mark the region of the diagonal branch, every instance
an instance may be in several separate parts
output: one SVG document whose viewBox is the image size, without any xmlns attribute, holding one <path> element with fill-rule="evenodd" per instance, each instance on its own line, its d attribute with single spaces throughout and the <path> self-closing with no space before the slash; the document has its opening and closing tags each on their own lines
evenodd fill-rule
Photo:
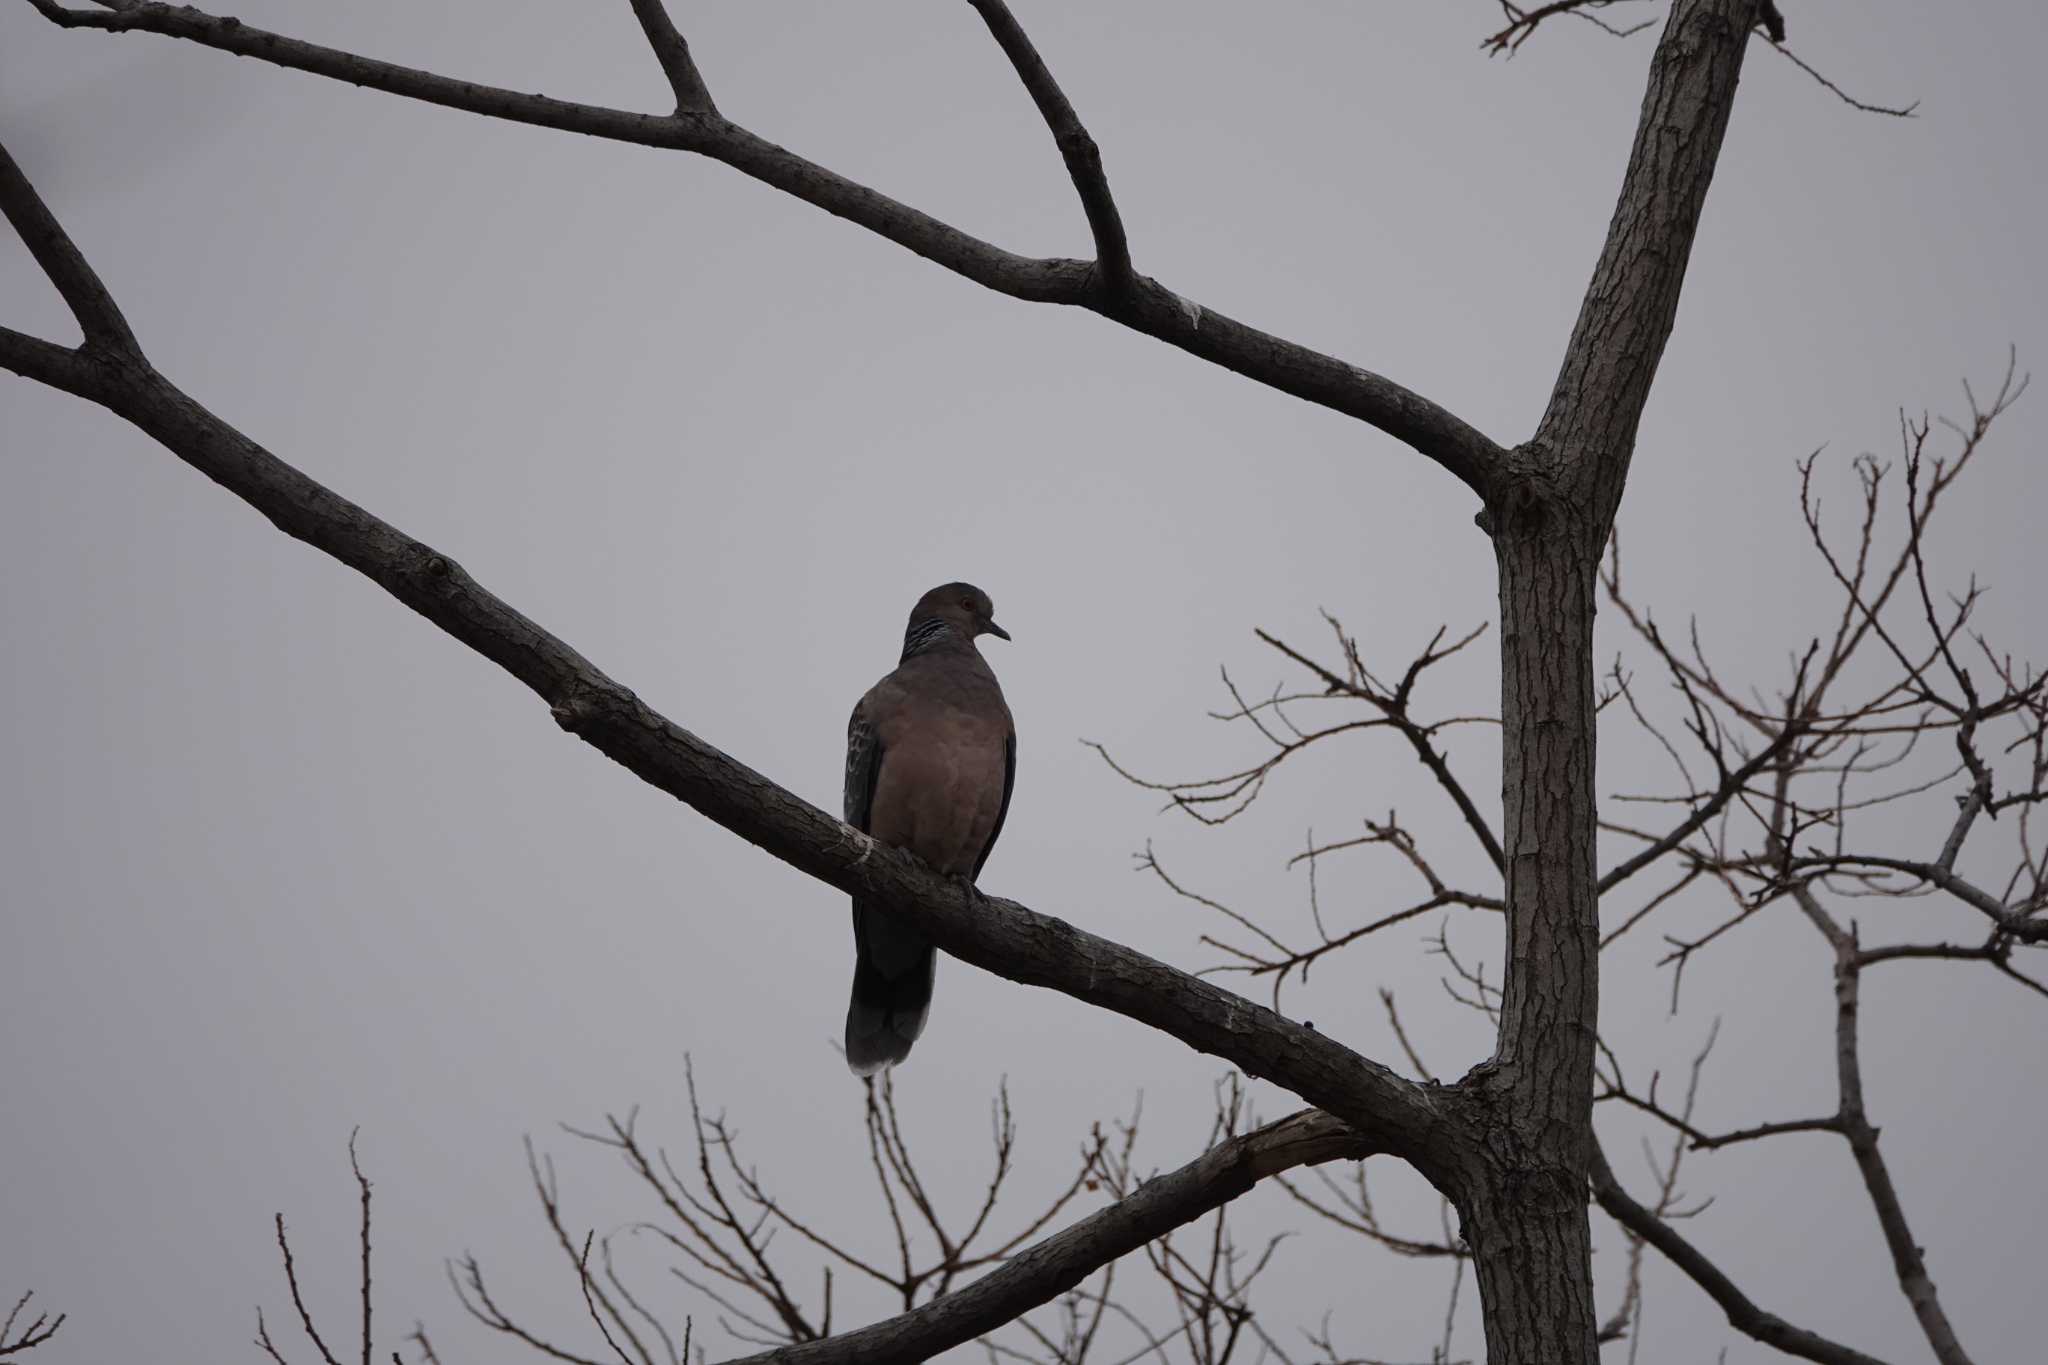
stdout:
<svg viewBox="0 0 2048 1365">
<path fill-rule="evenodd" d="M 68 348 L 0 325 L 0 367 L 77 396 L 87 396 L 97 382 L 97 371 L 80 349 Z"/>
<path fill-rule="evenodd" d="M 716 115 L 718 111 L 693 59 L 688 42 L 673 23 L 662 0 L 628 0 L 677 99 L 677 112 Z"/>
<path fill-rule="evenodd" d="M 1621 192 L 1535 441 L 1537 458 L 1553 462 L 1588 494 L 1600 528 L 1611 524 L 1657 367 L 1671 333 L 1695 234 L 1721 149 L 1748 40 L 1762 7 L 1754 0 L 1675 0 L 1654 63 Z"/>
<path fill-rule="evenodd" d="M 1598 1145 L 1592 1151 L 1590 1170 L 1593 1194 L 1600 1207 L 1630 1232 L 1653 1245 L 1725 1310 L 1731 1327 L 1784 1353 L 1828 1365 L 1884 1365 L 1877 1359 L 1788 1322 L 1754 1303 L 1710 1260 L 1666 1222 L 1629 1196 L 1615 1177 Z"/>
<path fill-rule="evenodd" d="M 1083 205 L 1096 246 L 1098 266 L 1104 286 L 1112 293 L 1120 292 L 1132 282 L 1132 264 L 1123 223 L 1108 186 L 1098 147 L 1004 0 L 969 0 L 1013 65 L 1052 133 Z"/>
<path fill-rule="evenodd" d="M 1899 118 L 1911 118 L 1915 116 L 1919 103 L 1918 99 L 1902 106 L 1883 105 L 1864 101 L 1853 96 L 1815 67 L 1785 46 L 1783 31 L 1782 27 L 1770 35 L 1772 47 L 1788 60 L 1845 103 L 1857 111 Z"/>
<path fill-rule="evenodd" d="M 1714 792 L 1692 810 L 1688 816 L 1666 834 L 1600 877 L 1596 890 L 1602 894 L 1678 847 L 1717 816 L 1755 777 L 1773 764 L 1803 731 L 1800 725 L 1788 722 L 1771 742 L 1741 766 L 1727 773 Z"/>
<path fill-rule="evenodd" d="M 1365 421 L 1438 463 L 1486 499 L 1491 493 L 1504 452 L 1496 443 L 1449 411 L 1389 379 L 1216 313 L 1148 277 L 1134 276 L 1128 289 L 1112 292 L 1095 266 L 1082 260 L 1025 257 L 1000 248 L 773 144 L 707 109 L 655 115 L 557 99 L 447 77 L 291 38 L 188 6 L 129 0 L 114 10 L 71 10 L 51 0 L 32 0 L 37 10 L 62 27 L 150 32 L 343 82 L 478 115 L 661 149 L 700 154 L 857 225 L 993 291 L 1022 300 L 1079 306 L 1277 390 Z"/>
<path fill-rule="evenodd" d="M 1460 1134 L 1439 1096 L 1310 1028 L 1138 952 L 1010 901 L 986 897 L 968 882 L 939 874 L 909 854 L 881 846 L 656 712 L 553 635 L 478 584 L 458 564 L 288 465 L 197 403 L 139 358 L 132 362 L 82 355 L 86 384 L 77 392 L 127 420 L 265 515 L 277 528 L 352 567 L 446 632 L 502 668 L 548 703 L 557 723 L 647 781 L 798 870 L 898 915 L 955 957 L 1022 984 L 1046 987 L 1141 1022 L 1298 1094 L 1437 1179 L 1447 1173 L 1444 1137 Z M 34 208 L 46 212 L 23 181 Z"/>
<path fill-rule="evenodd" d="M 140 347 L 116 303 L 85 259 L 43 203 L 11 156 L 0 146 L 0 208 L 79 323 L 88 346 L 124 356 L 140 356 Z M 8 330 L 0 342 L 10 352 L 35 340 Z"/>
<path fill-rule="evenodd" d="M 925 1359 L 984 1334 L 1071 1289 L 1105 1264 L 1239 1197 L 1259 1181 L 1297 1167 L 1372 1155 L 1378 1146 L 1328 1115 L 1310 1109 L 1223 1142 L 1180 1169 L 1145 1182 L 1123 1199 L 1031 1247 L 971 1285 L 897 1317 L 821 1341 L 784 1347 L 728 1365 L 847 1365 L 852 1363 Z"/>
<path fill-rule="evenodd" d="M 1828 940 L 1835 953 L 1836 1050 L 1839 1096 L 1838 1128 L 1848 1142 L 1876 1214 L 1902 1291 L 1936 1358 L 1944 1365 L 1970 1365 L 1970 1358 L 1958 1340 L 1927 1269 L 1925 1253 L 1914 1236 L 1878 1142 L 1878 1130 L 1868 1119 L 1862 1082 L 1859 1030 L 1861 969 L 1855 929 L 1842 930 L 1807 886 L 1796 887 L 1793 895 L 1800 908 Z"/>
<path fill-rule="evenodd" d="M 315 1346 L 326 1365 L 339 1365 L 338 1361 L 321 1336 L 303 1296 L 296 1274 L 295 1263 L 288 1240 L 283 1214 L 279 1211 L 274 1218 L 276 1240 L 278 1244 L 291 1298 L 307 1336 Z"/>
</svg>

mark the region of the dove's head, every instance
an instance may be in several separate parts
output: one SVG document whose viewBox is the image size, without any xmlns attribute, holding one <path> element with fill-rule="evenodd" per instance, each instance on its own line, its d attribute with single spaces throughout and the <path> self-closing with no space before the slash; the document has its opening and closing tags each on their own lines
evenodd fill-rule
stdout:
<svg viewBox="0 0 2048 1365">
<path fill-rule="evenodd" d="M 921 597 L 910 615 L 909 627 L 913 634 L 923 622 L 940 621 L 961 637 L 970 640 L 982 634 L 991 634 L 1006 640 L 1010 639 L 1009 633 L 995 622 L 992 602 L 986 593 L 971 584 L 954 582 L 930 590 Z"/>
</svg>

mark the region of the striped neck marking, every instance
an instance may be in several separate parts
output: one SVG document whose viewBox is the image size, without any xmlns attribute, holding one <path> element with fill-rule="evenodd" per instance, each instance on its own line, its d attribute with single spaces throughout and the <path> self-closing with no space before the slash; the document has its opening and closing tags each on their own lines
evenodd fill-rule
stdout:
<svg viewBox="0 0 2048 1365">
<path fill-rule="evenodd" d="M 912 622 L 906 632 L 901 660 L 906 660 L 931 650 L 948 640 L 956 637 L 956 633 L 951 625 L 941 618 L 931 617 Z"/>
</svg>

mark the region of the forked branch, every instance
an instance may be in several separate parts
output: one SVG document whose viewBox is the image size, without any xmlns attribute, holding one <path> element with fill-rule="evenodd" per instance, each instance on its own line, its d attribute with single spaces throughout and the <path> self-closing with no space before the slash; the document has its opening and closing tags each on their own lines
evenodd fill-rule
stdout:
<svg viewBox="0 0 2048 1365">
<path fill-rule="evenodd" d="M 923 1359 L 984 1334 L 1077 1285 L 1097 1268 L 1237 1198 L 1260 1180 L 1300 1166 L 1369 1155 L 1373 1145 L 1324 1114 L 1307 1110 L 1225 1141 L 1182 1168 L 1141 1183 L 1121 1201 L 1022 1252 L 971 1285 L 900 1316 L 824 1340 L 744 1358 L 732 1365 L 838 1365 L 842 1362 Z"/>
<path fill-rule="evenodd" d="M 1526 449 L 1537 474 L 1582 505 L 1598 538 L 1603 541 L 1620 498 L 1644 407 L 1671 331 L 1703 205 L 1718 162 L 1751 29 L 1763 10 L 1757 0 L 1673 0 L 1648 87 L 1614 214 L 1535 439 Z"/>
<path fill-rule="evenodd" d="M 991 290 L 1024 300 L 1079 306 L 1283 392 L 1355 417 L 1410 445 L 1487 498 L 1504 453 L 1496 443 L 1444 408 L 1393 381 L 1219 314 L 1128 268 L 1128 249 L 1091 140 L 1006 9 L 994 2 L 980 7 L 1052 127 L 1095 234 L 1100 262 L 1018 256 L 768 142 L 716 112 L 679 34 L 652 0 L 635 0 L 636 12 L 679 96 L 675 114 L 656 115 L 552 98 L 461 80 L 300 40 L 189 6 L 128 0 L 113 8 L 74 9 L 52 0 L 31 0 L 40 13 L 62 27 L 159 34 L 342 82 L 487 117 L 706 157 L 853 223 Z"/>
<path fill-rule="evenodd" d="M 1163 1030 L 1188 1045 L 1278 1084 L 1353 1125 L 1369 1139 L 1440 1174 L 1436 1143 L 1446 1117 L 1440 1098 L 1327 1036 L 1142 954 L 1009 901 L 984 896 L 900 851 L 884 848 L 656 712 L 541 626 L 483 588 L 456 563 L 294 469 L 198 404 L 147 364 L 54 348 L 77 362 L 82 394 L 125 418 L 186 462 L 259 510 L 280 529 L 355 569 L 458 640 L 502 668 L 547 703 L 557 723 L 647 781 L 787 863 L 841 891 L 862 896 L 923 931 L 945 952 L 1023 984 L 1048 987 Z M 0 207 L 19 230 L 56 223 L 24 179 Z M 975 914 L 958 913 L 962 895 L 973 897 Z M 142 4 L 115 17 L 164 8 Z"/>
<path fill-rule="evenodd" d="M 0 146 L 0 208 L 81 327 L 88 348 L 125 357 L 140 357 L 139 345 L 119 307 L 88 262 L 55 219 L 5 148 Z M 5 352 L 0 350 L 0 364 L 8 363 Z"/>
<path fill-rule="evenodd" d="M 17 1325 L 34 1296 L 33 1291 L 27 1291 L 20 1296 L 4 1320 L 0 1322 L 0 1358 L 24 1354 L 49 1341 L 65 1323 L 66 1315 L 61 1313 L 52 1318 L 47 1314 L 39 1312 L 17 1329 Z"/>
<path fill-rule="evenodd" d="M 969 0 L 1011 63 L 1050 129 L 1080 198 L 1095 242 L 1101 282 L 1107 292 L 1122 293 L 1132 282 L 1132 263 L 1122 219 L 1109 189 L 1098 146 L 1082 124 L 1072 106 L 1004 0 Z"/>
<path fill-rule="evenodd" d="M 696 113 L 716 115 L 718 111 L 692 56 L 688 42 L 676 27 L 667 11 L 664 0 L 630 0 L 631 6 L 676 97 L 678 113 Z"/>
<path fill-rule="evenodd" d="M 1015 1132 L 999 1099 L 994 1130 L 996 1172 L 985 1198 L 969 1206 L 966 1229 L 930 1195 L 894 1116 L 893 1096 L 883 1082 L 869 1088 L 868 1131 L 877 1148 L 876 1177 L 890 1211 L 902 1273 L 887 1254 L 858 1249 L 780 1202 L 742 1156 L 723 1118 L 704 1114 L 691 1087 L 696 1159 L 677 1162 L 639 1137 L 632 1118 L 609 1118 L 605 1131 L 575 1134 L 619 1153 L 660 1207 L 656 1216 L 631 1226 L 676 1261 L 670 1273 L 718 1308 L 720 1322 L 735 1339 L 768 1348 L 750 1361 L 839 1362 L 922 1359 L 988 1334 L 1073 1290 L 1126 1255 L 1220 1210 L 1258 1182 L 1304 1166 L 1366 1157 L 1374 1145 L 1327 1115 L 1308 1110 L 1249 1132 L 1236 1131 L 1242 1103 L 1234 1103 L 1210 1134 L 1208 1151 L 1181 1169 L 1145 1180 L 1132 1167 L 1135 1118 L 1111 1141 L 1096 1131 L 1082 1147 L 1081 1173 L 1013 1235 L 982 1237 L 1012 1159 Z M 612 1262 L 611 1237 L 576 1236 L 565 1216 L 551 1161 L 529 1154 L 534 1185 L 550 1235 L 571 1265 L 594 1318 L 625 1365 L 687 1365 L 674 1347 L 679 1334 L 628 1289 Z M 450 1270 L 465 1307 L 489 1328 L 563 1365 L 599 1365 L 598 1356 L 549 1339 L 519 1320 L 491 1294 L 476 1258 L 467 1257 Z M 1203 1274 L 1162 1243 L 1152 1251 L 1171 1260 L 1161 1273 L 1172 1285 L 1209 1294 L 1208 1308 L 1228 1320 L 1257 1272 L 1226 1256 Z M 887 1286 L 906 1310 L 886 1321 L 832 1335 L 834 1269 Z M 806 1303 L 794 1286 L 809 1275 L 770 1245 L 779 1230 L 792 1233 L 825 1264 L 821 1299 Z M 1112 1202 L 1029 1246 L 1084 1191 L 1104 1191 Z M 1095 1289 L 1094 1316 L 1130 1311 L 1108 1301 L 1106 1283 Z M 971 1272 L 986 1272 L 962 1288 L 951 1282 Z"/>
<path fill-rule="evenodd" d="M 356 1133 L 351 1133 L 348 1148 L 351 1171 L 358 1186 L 360 1267 L 358 1285 L 361 1319 L 358 1362 L 362 1365 L 371 1365 L 374 1353 L 372 1330 L 373 1283 L 371 1261 L 371 1186 L 356 1157 Z M 275 1237 L 291 1302 L 305 1335 L 325 1365 L 340 1365 L 338 1358 L 320 1332 L 304 1294 L 283 1215 L 281 1211 L 274 1216 Z M 287 1365 L 286 1357 L 271 1335 L 260 1305 L 257 1310 L 256 1345 L 277 1365 Z"/>
</svg>

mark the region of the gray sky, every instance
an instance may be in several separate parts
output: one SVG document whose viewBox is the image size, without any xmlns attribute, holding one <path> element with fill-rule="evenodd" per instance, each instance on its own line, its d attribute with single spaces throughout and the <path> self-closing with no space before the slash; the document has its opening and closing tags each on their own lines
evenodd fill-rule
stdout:
<svg viewBox="0 0 2048 1365">
<path fill-rule="evenodd" d="M 1022 732 L 1018 797 L 985 886 L 1193 968 L 1217 925 L 1130 868 L 1147 839 L 1190 885 L 1302 933 L 1306 890 L 1286 855 L 1391 807 L 1466 881 L 1484 886 L 1448 811 L 1392 743 L 1359 743 L 1288 772 L 1244 823 L 1202 832 L 1107 773 L 1082 738 L 1159 777 L 1223 771 L 1257 749 L 1202 715 L 1222 702 L 1218 663 L 1259 691 L 1286 677 L 1251 627 L 1321 648 L 1319 606 L 1340 615 L 1374 662 L 1398 668 L 1436 628 L 1492 618 L 1493 568 L 1466 489 L 1389 439 L 1081 314 L 1008 302 L 713 164 L 437 111 L 150 37 L 66 33 L 0 4 L 0 128 L 174 381 L 287 460 L 440 549 L 671 716 L 817 803 L 836 807 L 846 708 L 893 660 L 904 613 L 922 588 L 959 576 L 987 587 L 1016 643 L 988 645 Z M 521 1133 L 559 1154 L 571 1221 L 605 1230 L 649 1211 L 556 1126 L 640 1103 L 644 1132 L 684 1143 L 683 1055 L 776 1187 L 853 1242 L 880 1245 L 855 1085 L 832 1050 L 851 962 L 842 899 L 728 836 L 563 735 L 519 686 L 98 410 L 8 377 L 0 474 L 0 867 L 0 1295 L 28 1289 L 72 1319 L 39 1361 L 254 1359 L 252 1305 L 289 1316 L 267 1220 L 283 1208 L 331 1331 L 353 1330 L 351 1127 L 377 1186 L 381 1323 L 427 1322 L 448 1361 L 508 1355 L 454 1308 L 440 1260 L 473 1247 L 509 1302 L 585 1349 L 599 1348 L 525 1190 Z M 1613 202 L 1651 43 L 1553 23 L 1510 63 L 1481 56 L 1491 4 L 1020 4 L 1018 12 L 1103 148 L 1140 269 L 1206 305 L 1392 375 L 1509 442 L 1533 427 Z M 1736 676 L 1769 684 L 1828 610 L 1794 507 L 1795 458 L 1826 444 L 1832 506 L 1846 506 L 1850 454 L 1895 449 L 1897 408 L 1959 411 L 1959 384 L 2048 352 L 2037 174 L 2048 19 L 2036 5 L 1787 4 L 1796 49 L 1865 98 L 1924 102 L 1912 122 L 1857 115 L 1768 49 L 1754 49 L 1621 518 L 1633 584 L 1670 621 L 1695 613 Z M 1049 136 L 966 5 L 754 3 L 677 7 L 722 109 L 759 133 L 1016 251 L 1084 255 L 1088 237 Z M 1866 998 L 1871 1107 L 1952 1319 L 1982 1362 L 2038 1351 L 2042 1003 L 1989 976 L 1937 969 L 1882 979 Z M 1025 1128 L 1017 1216 L 1062 1177 L 1087 1126 L 1145 1096 L 1144 1164 L 1175 1166 L 1196 1152 L 1217 1066 L 1131 1024 L 949 964 L 900 1098 L 948 1190 L 978 1187 L 989 1096 L 1006 1075 Z M 1828 1109 L 1828 961 L 1805 925 L 1769 921 L 1693 967 L 1677 1019 L 1651 943 L 1608 964 L 1604 1024 L 1639 1074 L 1676 1072 L 1722 1017 L 1702 1102 L 1716 1127 Z M 1687 1229 L 1765 1306 L 1879 1355 L 1925 1359 L 1845 1150 L 1821 1136 L 1692 1159 L 1685 1186 L 1717 1202 Z M 246 2 L 246 21 L 510 88 L 653 109 L 665 91 L 626 6 Z M 2011 651 L 2042 657 L 2041 398 L 2016 409 L 1944 514 L 1938 564 L 1992 584 L 1982 624 Z M 1445 1274 L 1311 1229 L 1282 1249 L 1261 1312 L 1283 1340 L 1321 1317 L 1353 1353 L 1416 1360 L 1437 1339 Z M 1287 1008 L 1394 1062 L 1374 987 L 1396 988 L 1431 1064 L 1451 1076 L 1485 1055 L 1485 1033 L 1445 998 L 1416 928 L 1329 962 Z M 1697 1290 L 1656 1267 L 1646 1349 L 1662 1361 L 1763 1360 Z M 56 298 L 12 239 L 0 246 L 0 321 L 69 338 Z M 1403 868 L 1365 859 L 1328 869 L 1324 902 L 1358 918 L 1411 895 Z M 1605 791 L 1661 783 L 1656 754 L 1619 731 L 1601 751 Z M 1443 712 L 1490 708 L 1496 669 L 1476 649 L 1438 693 Z M 675 1316 L 712 1317 L 642 1247 L 628 1269 Z M 1434 1200 L 1388 1170 L 1388 1211 L 1432 1233 Z M 1629 1124 L 1601 1115 L 1619 1170 L 1645 1188 Z M 1245 1233 L 1298 1223 L 1271 1191 L 1246 1207 Z M 1464 919 L 1455 940 L 1498 965 L 1497 924 Z M 1619 1237 L 1599 1226 L 1603 1308 L 1618 1294 Z M 1451 751 L 1481 793 L 1489 745 L 1468 738 Z M 1479 1351 L 1469 1285 L 1458 1355 Z M 1706 897 L 1666 928 L 1712 923 Z"/>
</svg>

